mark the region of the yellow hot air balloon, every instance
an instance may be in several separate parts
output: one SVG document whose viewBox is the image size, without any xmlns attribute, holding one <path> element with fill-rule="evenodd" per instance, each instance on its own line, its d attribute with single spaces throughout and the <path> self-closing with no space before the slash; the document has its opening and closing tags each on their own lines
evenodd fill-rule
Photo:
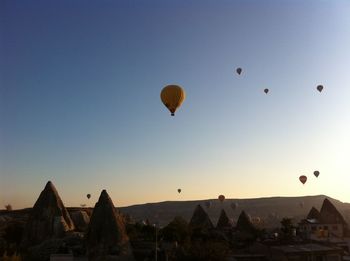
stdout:
<svg viewBox="0 0 350 261">
<path fill-rule="evenodd" d="M 171 112 L 171 116 L 175 116 L 175 111 L 179 108 L 184 100 L 186 95 L 185 92 L 180 86 L 176 85 L 166 85 L 162 90 L 160 96 L 163 103 L 169 110 Z"/>
</svg>

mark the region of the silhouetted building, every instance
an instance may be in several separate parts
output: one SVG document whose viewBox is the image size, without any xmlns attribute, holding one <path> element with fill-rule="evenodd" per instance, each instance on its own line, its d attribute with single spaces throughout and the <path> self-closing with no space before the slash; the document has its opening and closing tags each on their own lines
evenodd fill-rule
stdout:
<svg viewBox="0 0 350 261">
<path fill-rule="evenodd" d="M 347 224 L 341 214 L 329 200 L 325 198 L 320 213 L 314 206 L 310 211 L 306 219 L 301 220 L 299 224 L 299 230 L 304 237 L 315 240 L 322 241 L 326 241 L 334 239 L 339 239 L 343 238 L 346 234 L 347 228 Z"/>
</svg>

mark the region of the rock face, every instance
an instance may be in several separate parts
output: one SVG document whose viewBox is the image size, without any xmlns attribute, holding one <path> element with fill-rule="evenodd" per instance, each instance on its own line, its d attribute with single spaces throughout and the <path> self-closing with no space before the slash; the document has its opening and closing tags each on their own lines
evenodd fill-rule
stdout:
<svg viewBox="0 0 350 261">
<path fill-rule="evenodd" d="M 223 208 L 221 211 L 217 225 L 217 228 L 220 229 L 228 229 L 232 227 L 232 226 L 228 217 L 227 216 L 227 215 Z"/>
<path fill-rule="evenodd" d="M 25 227 L 24 232 L 23 238 L 22 242 L 23 246 L 30 246 L 35 245 L 41 243 L 45 240 L 55 238 L 63 237 L 66 232 L 73 230 L 75 228 L 70 216 L 57 192 L 56 188 L 54 186 L 50 180 L 46 185 L 43 191 L 42 191 L 31 212 L 29 215 L 28 221 Z"/>
<path fill-rule="evenodd" d="M 86 242 L 89 259 L 94 260 L 103 260 L 109 256 L 113 256 L 119 260 L 134 260 L 131 251 L 129 241 L 123 221 L 122 217 L 116 211 L 112 201 L 106 191 L 107 190 L 103 190 L 93 211 L 87 231 L 86 238 Z"/>
<path fill-rule="evenodd" d="M 343 217 L 340 213 L 330 201 L 326 198 L 324 201 L 320 212 L 321 220 L 323 223 L 334 224 L 341 224 L 346 225 L 346 223 Z"/>
<path fill-rule="evenodd" d="M 199 228 L 203 229 L 208 230 L 212 229 L 214 227 L 208 215 L 203 209 L 200 205 L 197 205 L 194 212 L 189 224 L 190 228 Z"/>
<path fill-rule="evenodd" d="M 82 231 L 82 232 L 86 230 L 90 221 L 90 218 L 88 214 L 84 211 L 73 211 L 75 212 L 71 213 L 71 217 L 74 223 L 74 224 L 78 231 Z"/>
</svg>

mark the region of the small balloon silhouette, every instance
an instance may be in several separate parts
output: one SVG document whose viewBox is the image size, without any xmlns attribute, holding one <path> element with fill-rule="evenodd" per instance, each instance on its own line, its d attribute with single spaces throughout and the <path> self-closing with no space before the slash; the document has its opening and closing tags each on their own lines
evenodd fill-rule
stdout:
<svg viewBox="0 0 350 261">
<path fill-rule="evenodd" d="M 302 184 L 305 184 L 307 180 L 307 177 L 303 175 L 299 177 L 299 179 Z"/>
<path fill-rule="evenodd" d="M 223 195 L 219 195 L 218 198 L 221 203 L 225 200 L 225 196 Z"/>
<path fill-rule="evenodd" d="M 323 88 L 324 88 L 323 85 L 318 85 L 317 88 L 318 91 L 321 92 L 322 92 Z"/>
</svg>

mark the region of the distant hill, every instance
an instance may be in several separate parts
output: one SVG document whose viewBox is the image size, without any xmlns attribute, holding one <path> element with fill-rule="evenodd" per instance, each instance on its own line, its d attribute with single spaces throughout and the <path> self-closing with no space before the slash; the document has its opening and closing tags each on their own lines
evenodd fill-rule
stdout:
<svg viewBox="0 0 350 261">
<path fill-rule="evenodd" d="M 262 221 L 262 226 L 271 227 L 280 226 L 279 221 L 284 217 L 294 218 L 295 223 L 306 217 L 311 208 L 314 207 L 319 210 L 325 198 L 328 198 L 340 212 L 350 225 L 350 204 L 332 198 L 325 195 L 317 195 L 315 196 L 293 197 L 275 197 L 263 198 L 241 199 L 227 199 L 222 203 L 215 199 L 191 201 L 168 201 L 156 203 L 150 203 L 118 208 L 122 213 L 131 215 L 136 221 L 148 219 L 151 223 L 158 222 L 163 226 L 167 224 L 176 216 L 183 216 L 188 222 L 190 219 L 197 204 L 200 204 L 207 212 L 214 225 L 216 225 L 222 208 L 224 208 L 229 218 L 231 218 L 236 222 L 242 210 L 252 217 L 259 217 Z M 234 211 L 231 207 L 232 202 L 239 203 Z M 211 205 L 209 209 L 204 206 L 207 201 L 211 201 Z"/>
<path fill-rule="evenodd" d="M 312 207 L 314 207 L 319 210 L 325 198 L 328 198 L 340 212 L 343 216 L 348 224 L 350 224 L 350 204 L 332 198 L 325 195 L 317 195 L 315 196 L 293 197 L 275 197 L 263 198 L 241 199 L 227 199 L 221 204 L 217 199 L 213 199 L 192 201 L 169 201 L 128 206 L 129 207 L 117 207 L 118 210 L 124 214 L 129 214 L 134 220 L 138 221 L 147 219 L 152 223 L 158 222 L 161 226 L 165 226 L 176 216 L 182 216 L 189 222 L 196 207 L 199 203 L 208 214 L 212 222 L 216 226 L 222 207 L 224 208 L 229 218 L 236 222 L 242 210 L 252 217 L 259 217 L 262 221 L 261 226 L 269 228 L 280 226 L 280 220 L 284 217 L 294 218 L 294 222 L 298 222 L 307 216 Z M 12 211 L 10 215 L 6 210 L 0 210 L 0 217 L 4 215 L 8 215 L 19 218 L 27 216 L 31 208 Z M 72 207 L 66 208 L 70 212 L 75 211 L 82 208 Z M 231 205 L 232 202 L 239 203 L 235 210 L 232 210 Z M 211 203 L 210 209 L 206 208 L 205 203 L 209 200 Z M 91 215 L 92 208 L 84 208 Z"/>
</svg>

